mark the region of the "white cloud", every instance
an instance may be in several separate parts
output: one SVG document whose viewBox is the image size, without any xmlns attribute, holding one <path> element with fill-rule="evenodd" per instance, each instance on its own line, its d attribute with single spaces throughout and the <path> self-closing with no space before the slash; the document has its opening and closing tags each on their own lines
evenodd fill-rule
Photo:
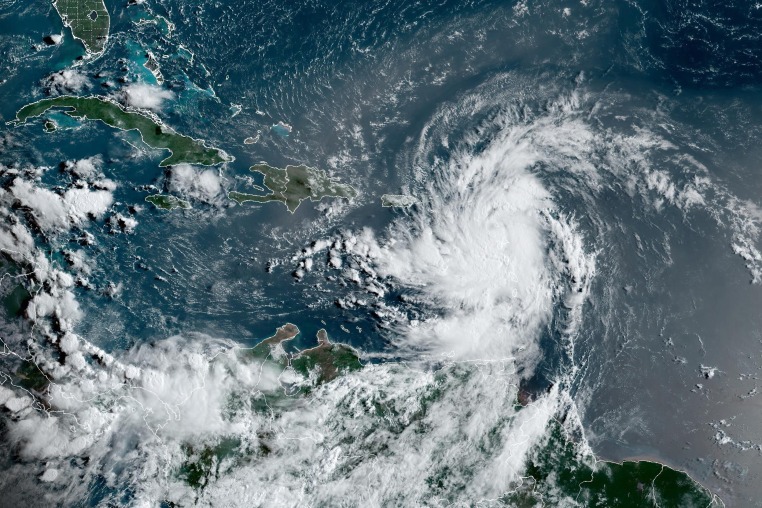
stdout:
<svg viewBox="0 0 762 508">
<path fill-rule="evenodd" d="M 2 222 L 0 229 L 0 251 L 8 255 L 17 262 L 32 258 L 35 250 L 35 245 L 34 240 L 29 230 L 14 217 L 9 216 L 10 206 L 0 210 L 0 219 Z M 0 203 L 4 204 L 8 203 L 7 194 L 4 190 L 0 189 Z"/>
<path fill-rule="evenodd" d="M 41 475 L 40 480 L 43 482 L 52 482 L 56 480 L 58 478 L 59 472 L 57 469 L 51 468 L 50 469 L 46 469 L 44 473 Z"/>
<path fill-rule="evenodd" d="M 54 286 L 51 289 L 37 292 L 27 306 L 27 316 L 33 321 L 43 318 L 52 316 L 56 318 L 60 329 L 65 331 L 68 330 L 81 319 L 83 315 L 78 303 L 73 293 L 69 290 Z"/>
<path fill-rule="evenodd" d="M 499 495 L 522 470 L 525 455 L 556 410 L 555 392 L 519 412 L 514 407 L 517 391 L 515 373 L 509 361 L 446 367 L 436 372 L 392 363 L 372 366 L 323 386 L 308 402 L 284 399 L 277 412 L 253 410 L 248 403 L 231 405 L 231 401 L 281 396 L 283 380 L 300 381 L 298 374 L 244 360 L 230 342 L 201 337 L 190 339 L 175 337 L 125 351 L 118 366 L 80 371 L 51 385 L 49 404 L 68 415 L 32 413 L 9 423 L 8 437 L 29 464 L 44 459 L 46 470 L 57 470 L 54 481 L 88 485 L 89 475 L 106 474 L 112 487 L 131 485 L 148 506 L 168 498 L 180 505 L 195 501 L 196 492 L 173 474 L 187 458 L 182 445 L 190 443 L 195 449 L 216 445 L 222 435 L 236 438 L 252 451 L 263 445 L 271 451 L 249 466 L 245 462 L 234 468 L 225 460 L 218 465 L 219 476 L 204 489 L 204 504 L 231 506 L 279 505 L 299 491 L 301 504 L 323 504 L 338 495 L 354 505 L 379 504 L 404 497 L 419 505 L 432 495 L 426 481 L 435 469 L 473 470 L 473 480 L 465 483 L 461 494 L 464 501 L 486 495 Z M 85 351 L 80 338 L 66 333 L 61 347 L 80 362 Z M 85 457 L 91 467 L 80 469 L 71 467 L 71 457 Z M 497 429 L 488 448 L 476 446 L 490 429 Z M 301 490 L 307 473 L 314 480 L 307 491 Z M 82 494 L 68 490 L 60 493 L 68 500 Z M 18 395 L 0 393 L 0 398 L 11 402 Z M 378 419 L 378 406 L 387 410 L 385 418 Z M 14 409 L 29 405 L 10 402 Z"/>
<path fill-rule="evenodd" d="M 420 175 L 421 205 L 393 225 L 390 233 L 380 241 L 371 229 L 346 234 L 329 252 L 328 264 L 334 268 L 345 267 L 340 250 L 351 260 L 344 272 L 346 278 L 372 294 L 385 295 L 384 280 L 391 278 L 394 284 L 409 289 L 423 306 L 434 310 L 430 318 L 384 323 L 391 328 L 390 339 L 401 354 L 416 358 L 423 354 L 457 359 L 522 358 L 530 363 L 536 351 L 536 338 L 560 301 L 569 307 L 567 327 L 570 334 L 577 326 L 595 264 L 570 220 L 557 214 L 550 193 L 532 169 L 540 162 L 587 175 L 592 169 L 583 161 L 569 167 L 579 153 L 588 151 L 595 138 L 577 122 L 573 128 L 542 118 L 535 123 L 512 122 L 510 116 L 500 135 L 480 151 L 473 148 L 484 140 L 476 134 L 458 149 L 451 149 L 448 160 L 436 159 L 432 165 L 428 154 L 438 152 L 441 139 L 434 135 L 434 127 L 425 129 L 415 166 L 427 168 Z M 307 249 L 301 259 L 310 257 Z M 392 312 L 394 320 L 401 315 Z"/>
<path fill-rule="evenodd" d="M 113 203 L 113 198 L 111 192 L 104 190 L 93 190 L 86 188 L 74 188 L 66 191 L 63 197 L 64 202 L 67 206 L 70 217 L 76 222 L 81 222 L 91 217 L 93 217 L 100 220 Z"/>
<path fill-rule="evenodd" d="M 44 188 L 38 187 L 26 180 L 17 178 L 9 189 L 21 205 L 30 209 L 39 227 L 44 231 L 49 233 L 60 230 L 68 226 L 68 213 L 61 197 L 57 194 Z"/>
<path fill-rule="evenodd" d="M 118 232 L 133 233 L 138 224 L 138 222 L 134 217 L 118 213 L 109 217 L 109 222 L 111 226 L 113 232 Z"/>
<path fill-rule="evenodd" d="M 57 45 L 61 43 L 63 39 L 63 35 L 59 33 L 57 34 L 52 34 L 48 36 L 44 39 L 46 43 L 53 45 Z"/>
<path fill-rule="evenodd" d="M 42 230 L 48 233 L 53 233 L 68 229 L 70 223 L 78 224 L 92 217 L 100 220 L 113 202 L 113 197 L 110 191 L 102 190 L 92 190 L 86 187 L 77 187 L 69 189 L 61 196 L 45 188 L 39 187 L 24 179 L 16 178 L 10 188 L 13 195 L 22 205 L 30 210 L 36 222 Z"/>
<path fill-rule="evenodd" d="M 58 94 L 73 93 L 78 93 L 88 86 L 89 81 L 86 75 L 74 69 L 66 69 L 52 74 L 47 77 L 44 84 L 49 92 Z"/>
<path fill-rule="evenodd" d="M 172 192 L 180 194 L 186 197 L 193 198 L 208 202 L 213 200 L 219 196 L 222 190 L 218 171 L 213 169 L 198 170 L 192 166 L 187 164 L 180 164 L 172 167 L 170 171 L 168 188 Z"/>
<path fill-rule="evenodd" d="M 307 397 L 283 397 L 283 380 L 299 381 L 295 372 L 259 365 L 230 349 L 236 344 L 204 337 L 159 340 L 110 356 L 75 334 L 74 324 L 83 317 L 72 290 L 73 278 L 53 265 L 43 251 L 35 252 L 29 231 L 14 220 L 8 205 L 0 231 L 0 245 L 19 249 L 46 286 L 35 295 L 27 310 L 43 333 L 54 315 L 63 332 L 47 335 L 67 357 L 64 366 L 51 357 L 46 371 L 54 378 L 48 402 L 63 414 L 35 412 L 9 422 L 8 435 L 24 459 L 46 461 L 43 474 L 38 461 L 21 466 L 37 477 L 74 486 L 59 493 L 74 500 L 95 475 L 103 475 L 117 493 L 129 485 L 137 501 L 149 507 L 167 499 L 181 505 L 260 506 L 331 504 L 338 497 L 353 505 L 385 505 L 404 499 L 414 505 L 436 502 L 428 481 L 436 470 L 449 471 L 448 480 L 464 483 L 451 490 L 450 504 L 465 504 L 504 493 L 522 472 L 528 450 L 539 440 L 560 403 L 558 384 L 527 407 L 516 412 L 520 366 L 531 365 L 537 335 L 557 304 L 569 315 L 564 332 L 572 335 L 596 265 L 572 219 L 556 210 L 537 165 L 587 177 L 591 166 L 575 156 L 591 152 L 595 136 L 581 124 L 564 125 L 564 116 L 545 122 L 507 124 L 492 145 L 452 150 L 452 160 L 428 164 L 428 155 L 437 152 L 436 128 L 428 126 L 415 164 L 423 170 L 419 184 L 425 189 L 418 211 L 399 220 L 386 237 L 367 229 L 316 242 L 294 259 L 305 270 L 318 270 L 320 257 L 371 293 L 383 293 L 390 279 L 437 312 L 411 320 L 391 304 L 378 301 L 373 311 L 394 321 L 393 342 L 409 363 L 372 365 L 320 387 Z M 18 178 L 7 192 L 0 189 L 1 203 L 18 200 L 43 222 L 66 218 L 51 228 L 84 222 L 89 215 L 101 217 L 112 203 L 109 191 L 76 186 L 59 195 Z M 175 474 L 188 458 L 182 446 L 189 443 L 198 449 L 218 445 L 222 436 L 239 438 L 250 454 L 268 448 L 268 453 L 233 468 L 224 459 L 217 464 L 219 475 L 201 492 L 186 486 Z M 172 191 L 207 201 L 221 195 L 219 173 L 183 165 L 170 169 L 168 186 Z M 637 180 L 636 190 L 650 189 L 666 200 L 700 203 L 688 187 L 682 192 L 656 173 L 627 174 Z M 20 394 L 0 386 L 0 402 L 18 413 L 30 410 Z M 470 361 L 421 367 L 416 351 Z M 89 271 L 86 253 L 77 250 L 68 256 L 76 271 Z M 72 457 L 87 458 L 88 467 L 74 471 Z M 739 254 L 759 260 L 760 254 L 741 247 Z M 351 305 L 362 306 L 374 298 L 350 298 Z M 275 411 L 263 409 L 274 399 L 280 404 Z"/>
<path fill-rule="evenodd" d="M 64 163 L 64 170 L 69 172 L 78 177 L 88 181 L 101 176 L 100 167 L 103 163 L 101 156 L 95 156 L 78 160 L 69 160 Z"/>
<path fill-rule="evenodd" d="M 127 86 L 122 90 L 122 99 L 129 106 L 141 109 L 148 109 L 156 111 L 160 110 L 164 101 L 173 99 L 176 95 L 169 90 L 163 89 L 159 87 L 141 83 L 135 83 Z"/>
</svg>

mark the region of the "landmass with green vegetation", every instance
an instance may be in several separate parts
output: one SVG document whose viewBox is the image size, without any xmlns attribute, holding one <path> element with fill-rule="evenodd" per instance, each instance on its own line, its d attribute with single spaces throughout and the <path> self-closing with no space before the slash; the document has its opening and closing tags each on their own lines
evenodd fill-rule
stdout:
<svg viewBox="0 0 762 508">
<path fill-rule="evenodd" d="M 615 508 L 676 507 L 724 507 L 722 501 L 685 473 L 653 461 L 636 461 L 619 463 L 600 461 L 581 447 L 582 440 L 568 431 L 562 421 L 553 419 L 544 438 L 527 456 L 524 475 L 505 495 L 491 501 L 490 506 L 538 508 L 552 506 Z M 266 369 L 271 369 L 268 378 L 278 380 L 277 388 L 261 391 L 242 390 L 230 397 L 230 412 L 255 410 L 271 417 L 302 403 L 312 390 L 347 373 L 363 368 L 356 351 L 349 346 L 332 343 L 324 329 L 317 332 L 317 346 L 296 352 L 289 352 L 285 346 L 300 334 L 298 327 L 290 323 L 278 328 L 275 334 L 252 347 L 238 351 L 239 358 L 261 374 Z M 225 436 L 204 444 L 189 442 L 183 445 L 185 459 L 176 472 L 178 477 L 200 493 L 211 482 L 238 466 L 248 464 L 278 451 L 277 431 L 263 427 L 255 440 L 244 440 L 235 436 Z M 409 426 L 425 420 L 428 409 L 445 392 L 439 388 L 422 395 L 418 412 L 403 417 L 373 399 L 368 399 L 367 411 L 376 412 L 380 426 Z M 432 499 L 443 501 L 452 487 L 452 469 L 434 467 L 426 481 L 431 491 Z M 479 372 L 466 366 L 456 366 L 450 371 L 440 371 L 436 376 L 446 385 L 448 378 L 461 380 Z M 519 411 L 533 402 L 520 396 L 515 406 Z M 491 456 L 490 446 L 476 448 L 487 457 Z M 468 482 L 469 474 L 465 475 L 457 481 Z"/>
<path fill-rule="evenodd" d="M 156 80 L 156 82 L 160 85 L 164 83 L 164 78 L 158 61 L 155 56 L 152 52 L 148 51 L 146 54 L 146 60 L 143 66 L 150 71 Z"/>
<path fill-rule="evenodd" d="M 383 208 L 384 207 L 388 207 L 407 208 L 417 203 L 417 199 L 411 196 L 407 195 L 402 195 L 384 194 L 381 198 Z"/>
<path fill-rule="evenodd" d="M 23 268 L 15 262 L 3 252 L 0 250 L 0 300 L 2 300 L 6 318 L 15 318 L 20 316 L 23 312 L 32 296 L 22 282 L 25 278 Z"/>
<path fill-rule="evenodd" d="M 317 331 L 317 345 L 313 348 L 291 353 L 285 350 L 284 345 L 299 335 L 300 331 L 296 325 L 288 323 L 276 330 L 274 335 L 261 341 L 253 347 L 239 350 L 239 358 L 258 372 L 268 368 L 280 373 L 290 369 L 297 376 L 289 377 L 290 381 L 281 380 L 281 385 L 278 389 L 264 393 L 236 393 L 229 400 L 229 408 L 244 407 L 268 414 L 301 402 L 317 386 L 329 382 L 346 373 L 362 368 L 357 351 L 347 345 L 331 342 L 325 329 Z M 258 436 L 257 443 L 244 442 L 236 436 L 223 437 L 212 443 L 201 444 L 188 442 L 181 447 L 186 458 L 177 471 L 177 477 L 196 490 L 201 491 L 212 480 L 218 478 L 221 472 L 240 464 L 249 463 L 257 457 L 266 456 L 272 452 L 268 442 L 275 437 L 271 432 L 261 431 Z M 294 387 L 294 379 L 302 379 L 296 382 L 298 386 Z"/>
<path fill-rule="evenodd" d="M 138 130 L 145 144 L 153 148 L 169 150 L 171 155 L 159 163 L 161 167 L 183 163 L 206 165 L 215 165 L 232 159 L 220 149 L 207 147 L 203 141 L 179 134 L 156 118 L 142 112 L 127 109 L 109 98 L 94 96 L 83 97 L 71 96 L 61 96 L 44 99 L 24 106 L 16 113 L 16 123 L 23 123 L 32 118 L 41 116 L 51 110 L 62 110 L 66 115 L 79 120 L 99 120 L 112 127 L 125 131 Z"/>
<path fill-rule="evenodd" d="M 656 462 L 646 461 L 626 461 L 622 463 L 599 461 L 588 454 L 580 453 L 579 447 L 567 433 L 560 422 L 552 421 L 547 440 L 529 457 L 525 479 L 514 491 L 502 500 L 506 505 L 518 507 L 569 506 L 611 508 L 670 507 L 694 508 L 723 507 L 722 501 L 685 473 Z"/>
<path fill-rule="evenodd" d="M 53 5 L 60 16 L 65 26 L 71 29 L 73 37 L 81 41 L 89 54 L 99 54 L 103 52 L 109 36 L 110 24 L 110 17 L 103 0 L 54 0 Z"/>
<path fill-rule="evenodd" d="M 356 351 L 352 348 L 344 344 L 332 343 L 329 339 L 325 329 L 321 329 L 317 333 L 318 346 L 305 350 L 291 358 L 291 367 L 297 372 L 305 376 L 310 376 L 311 372 L 315 374 L 315 383 L 319 385 L 331 381 L 342 373 L 360 369 L 362 365 Z"/>
<path fill-rule="evenodd" d="M 27 303 L 31 300 L 31 295 L 27 289 L 21 284 L 17 284 L 3 299 L 3 304 L 6 314 L 10 318 L 14 318 L 20 316 L 26 307 Z"/>
<path fill-rule="evenodd" d="M 22 281 L 29 281 L 28 277 L 23 273 L 27 270 L 0 252 L 0 296 L 5 316 L 0 317 L 0 321 L 21 323 L 26 312 L 29 303 L 32 299 L 33 295 Z M 49 381 L 36 364 L 29 358 L 16 357 L 17 362 L 12 364 L 4 381 L 20 387 L 36 395 L 42 394 L 48 387 Z"/>
<path fill-rule="evenodd" d="M 235 438 L 224 438 L 214 445 L 200 446 L 186 442 L 182 448 L 187 458 L 181 467 L 178 476 L 194 489 L 202 489 L 206 486 L 210 479 L 219 475 L 221 464 L 226 459 L 236 460 L 242 442 Z"/>
<path fill-rule="evenodd" d="M 171 210 L 179 208 L 183 209 L 187 209 L 191 208 L 190 203 L 174 196 L 170 195 L 154 194 L 156 195 L 150 195 L 145 198 L 145 201 L 151 203 L 158 208 L 164 210 Z"/>
<path fill-rule="evenodd" d="M 243 350 L 246 356 L 274 362 L 283 368 L 291 368 L 297 373 L 312 380 L 304 386 L 314 386 L 329 382 L 344 373 L 360 369 L 362 366 L 357 351 L 348 345 L 330 342 L 326 329 L 320 329 L 317 333 L 317 346 L 294 353 L 287 353 L 283 347 L 284 343 L 296 337 L 300 332 L 296 325 L 289 323 L 277 329 L 276 334 L 262 341 L 252 348 Z"/>
<path fill-rule="evenodd" d="M 265 195 L 248 194 L 234 191 L 228 194 L 229 198 L 241 204 L 247 202 L 265 203 L 273 201 L 283 203 L 290 212 L 294 213 L 303 201 L 307 199 L 316 202 L 328 197 L 334 197 L 350 199 L 357 195 L 356 190 L 348 185 L 339 183 L 328 176 L 324 171 L 302 165 L 296 166 L 288 165 L 285 169 L 273 167 L 265 163 L 261 163 L 250 167 L 251 171 L 261 173 L 264 177 L 264 186 L 272 193 Z"/>
</svg>

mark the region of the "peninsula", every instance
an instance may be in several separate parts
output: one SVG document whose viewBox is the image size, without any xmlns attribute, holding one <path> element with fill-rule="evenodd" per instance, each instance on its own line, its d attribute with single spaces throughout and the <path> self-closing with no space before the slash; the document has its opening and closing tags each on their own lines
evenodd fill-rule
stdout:
<svg viewBox="0 0 762 508">
<path fill-rule="evenodd" d="M 54 0 L 53 5 L 61 18 L 64 26 L 71 28 L 73 37 L 82 42 L 88 54 L 101 54 L 104 50 L 109 36 L 110 24 L 110 17 L 103 0 Z"/>
</svg>

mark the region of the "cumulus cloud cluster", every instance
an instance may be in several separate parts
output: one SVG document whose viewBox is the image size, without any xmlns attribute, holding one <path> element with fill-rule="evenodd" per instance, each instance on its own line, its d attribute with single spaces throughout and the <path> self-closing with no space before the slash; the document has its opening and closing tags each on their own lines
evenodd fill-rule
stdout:
<svg viewBox="0 0 762 508">
<path fill-rule="evenodd" d="M 0 192 L 0 213 L 4 219 L 0 225 L 0 251 L 14 262 L 27 286 L 33 290 L 24 310 L 26 318 L 36 326 L 31 340 L 12 334 L 3 334 L 4 346 L 12 351 L 21 347 L 18 354 L 6 358 L 11 360 L 16 357 L 34 361 L 49 380 L 64 380 L 74 373 L 83 374 L 94 372 L 93 365 L 99 362 L 105 365 L 113 363 L 107 353 L 76 335 L 74 328 L 83 315 L 75 294 L 75 286 L 90 287 L 87 279 L 93 264 L 84 250 L 60 249 L 67 241 L 67 235 L 74 227 L 87 234 L 86 230 L 93 221 L 102 221 L 112 208 L 115 183 L 104 178 L 99 168 L 100 158 L 65 162 L 61 167 L 73 177 L 67 186 L 50 188 L 42 183 L 40 176 L 47 168 L 14 168 L 0 167 L 0 177 L 6 181 Z M 27 405 L 30 412 L 29 419 L 20 421 L 13 431 L 24 434 L 26 426 L 33 425 L 42 415 L 35 415 L 40 406 L 36 403 Z M 54 261 L 47 249 L 60 250 L 69 264 Z M 14 402 L 9 410 L 17 414 L 20 406 Z M 54 478 L 51 472 L 47 477 L 51 482 Z"/>
<path fill-rule="evenodd" d="M 66 69 L 50 74 L 43 82 L 43 86 L 48 93 L 56 95 L 63 94 L 74 94 L 82 92 L 89 84 L 89 80 L 86 75 L 79 71 L 74 69 Z"/>
<path fill-rule="evenodd" d="M 198 169 L 188 164 L 179 164 L 172 167 L 169 172 L 168 187 L 168 191 L 178 194 L 187 198 L 191 198 L 206 202 L 211 202 L 220 196 L 222 189 L 220 176 L 218 171 L 214 169 Z"/>
<path fill-rule="evenodd" d="M 65 161 L 63 166 L 66 171 L 78 178 L 88 181 L 93 181 L 94 179 L 103 177 L 100 168 L 103 162 L 101 156 L 94 156 L 92 157 L 76 160 Z"/>
<path fill-rule="evenodd" d="M 260 503 L 279 505 L 298 491 L 304 504 L 326 503 L 338 494 L 358 505 L 374 501 L 357 484 L 381 484 L 378 502 L 404 497 L 423 502 L 433 494 L 426 479 L 435 467 L 464 468 L 462 499 L 502 493 L 523 468 L 523 459 L 557 408 L 556 398 L 549 397 L 519 413 L 514 408 L 517 392 L 516 364 L 510 357 L 467 365 L 467 376 L 458 364 L 450 364 L 436 376 L 431 370 L 392 364 L 367 368 L 336 380 L 315 393 L 308 406 L 296 399 L 291 407 L 286 400 L 276 414 L 267 408 L 268 399 L 282 397 L 287 384 L 299 382 L 299 376 L 270 364 L 253 365 L 236 352 L 236 344 L 204 337 L 193 340 L 178 337 L 139 346 L 115 358 L 76 334 L 76 323 L 84 317 L 73 292 L 78 278 L 86 277 L 93 263 L 84 248 L 64 252 L 70 269 L 60 268 L 35 249 L 32 232 L 18 220 L 16 229 L 5 226 L 0 239 L 25 252 L 18 260 L 36 267 L 41 287 L 27 306 L 27 313 L 47 342 L 33 345 L 34 360 L 52 381 L 44 398 L 47 410 L 35 405 L 39 395 L 0 391 L 0 400 L 14 417 L 9 434 L 29 470 L 69 501 L 83 495 L 89 479 L 104 475 L 116 490 L 130 484 L 137 502 L 152 505 L 165 498 L 184 506 L 197 502 L 198 493 L 173 474 L 188 458 L 187 446 L 214 446 L 223 435 L 237 438 L 249 455 L 268 450 L 254 466 L 220 463 L 220 477 L 200 495 L 217 504 L 244 506 Z M 448 233 L 447 227 L 423 216 L 399 246 L 379 243 L 371 231 L 316 243 L 301 265 L 306 272 L 313 268 L 312 256 L 324 249 L 333 268 L 353 270 L 380 294 L 384 291 L 383 277 L 408 278 L 411 285 L 422 288 L 431 283 L 431 299 L 444 299 L 448 274 L 454 277 L 452 284 L 463 284 L 479 254 L 460 242 L 448 247 L 437 243 L 432 235 Z M 97 161 L 72 161 L 63 165 L 74 181 L 67 189 L 51 190 L 28 176 L 16 175 L 4 197 L 20 204 L 30 218 L 52 235 L 105 218 L 113 201 L 102 183 Z M 212 200 L 222 192 L 218 174 L 212 170 L 177 165 L 168 172 L 169 190 L 202 200 Z M 489 311 L 513 312 L 495 301 L 510 296 L 485 278 L 480 279 L 484 294 L 468 293 L 459 300 L 484 319 Z M 493 429 L 493 446 L 452 447 L 455 442 L 480 442 L 482 432 L 476 429 Z M 546 203 L 548 197 L 537 188 L 538 201 L 528 198 L 506 213 L 521 217 L 529 203 Z M 515 238 L 523 241 L 542 220 L 532 217 Z M 465 315 L 447 316 L 453 328 L 473 324 Z M 412 260 L 412 254 L 430 246 L 437 257 Z M 472 342 L 458 352 L 473 360 L 480 357 Z M 379 420 L 376 407 L 393 408 L 388 419 Z M 518 190 L 526 191 L 539 183 L 521 178 Z M 127 226 L 123 215 L 112 213 L 107 221 Z M 412 265 L 407 273 L 393 256 L 404 256 Z M 309 472 L 318 481 L 305 490 L 304 479 Z M 443 329 L 433 321 L 423 324 L 435 331 Z M 283 439 L 272 429 L 287 429 L 287 439 Z M 86 468 L 71 457 L 86 457 Z M 477 331 L 474 340 L 489 348 Z M 445 338 L 443 347 L 460 348 Z M 470 400 L 466 411 L 452 411 Z M 425 410 L 419 405 L 422 398 L 429 400 Z M 464 216 L 463 226 L 477 219 Z M 514 267 L 497 263 L 498 271 Z M 492 389 L 483 389 L 488 379 Z"/>
<path fill-rule="evenodd" d="M 335 270 L 347 284 L 359 287 L 363 296 L 345 299 L 343 306 L 369 306 L 389 332 L 390 343 L 406 362 L 371 365 L 312 391 L 307 398 L 285 396 L 300 382 L 296 372 L 242 355 L 233 342 L 204 337 L 162 339 L 111 355 L 77 335 L 76 323 L 84 318 L 74 289 L 94 268 L 86 246 L 62 251 L 70 266 L 63 269 L 36 247 L 35 225 L 48 237 L 106 219 L 113 230 L 128 231 L 136 225 L 132 216 L 112 212 L 114 184 L 102 176 L 97 159 L 66 162 L 73 184 L 59 190 L 43 186 L 34 171 L 5 170 L 7 185 L 0 189 L 0 248 L 29 272 L 37 289 L 25 311 L 43 338 L 28 344 L 25 337 L 10 345 L 32 357 L 52 382 L 42 395 L 0 386 L 0 403 L 11 416 L 8 435 L 30 472 L 59 491 L 64 505 L 82 497 L 89 481 L 103 478 L 118 493 L 131 491 L 134 505 L 160 504 L 241 506 L 297 504 L 322 505 L 340 498 L 353 505 L 394 504 L 398 502 L 466 504 L 499 498 L 521 476 L 527 455 L 566 401 L 557 383 L 527 407 L 517 411 L 518 384 L 537 361 L 538 338 L 547 324 L 557 322 L 563 339 L 572 345 L 596 267 L 595 254 L 587 249 L 574 217 L 560 211 L 538 168 L 583 176 L 591 188 L 600 188 L 602 177 L 579 154 L 594 154 L 598 143 L 590 127 L 574 115 L 574 99 L 547 105 L 548 116 L 527 120 L 523 110 L 507 111 L 491 144 L 474 131 L 458 145 L 452 142 L 447 110 L 425 127 L 415 160 L 421 204 L 382 233 L 367 228 L 322 238 L 294 257 L 297 277 L 307 277 L 318 269 Z M 632 138 L 615 145 L 618 158 L 608 162 L 633 195 L 648 198 L 656 214 L 668 204 L 687 212 L 707 202 L 702 181 L 675 182 L 666 175 L 630 163 L 640 155 Z M 167 175 L 168 191 L 208 202 L 222 195 L 218 172 L 178 164 Z M 248 459 L 215 458 L 215 479 L 201 491 L 189 487 L 177 473 L 204 450 L 214 450 L 225 437 Z M 392 288 L 400 289 L 423 310 L 415 315 L 382 298 Z M 438 473 L 452 482 L 445 500 L 429 480 Z M 450 152 L 448 160 L 430 154 Z"/>
<path fill-rule="evenodd" d="M 66 228 L 70 225 L 78 225 L 89 219 L 101 219 L 113 203 L 113 197 L 111 191 L 94 189 L 86 185 L 70 188 L 61 195 L 21 178 L 16 178 L 9 188 L 10 195 L 22 206 L 30 212 L 36 224 L 47 233 L 54 233 Z"/>
<path fill-rule="evenodd" d="M 142 83 L 134 83 L 126 86 L 121 92 L 121 98 L 124 103 L 129 106 L 141 109 L 146 109 L 154 111 L 158 111 L 162 108 L 164 101 L 173 99 L 176 95 L 171 91 L 155 86 Z"/>
<path fill-rule="evenodd" d="M 415 298 L 433 311 L 431 317 L 409 319 L 380 300 L 375 301 L 376 311 L 393 320 L 390 340 L 397 346 L 399 354 L 420 355 L 466 360 L 531 358 L 536 349 L 537 337 L 559 303 L 569 305 L 567 332 L 572 334 L 581 319 L 580 315 L 595 269 L 594 255 L 584 250 L 583 243 L 571 219 L 557 212 L 552 197 L 532 168 L 541 162 L 563 167 L 585 137 L 553 136 L 558 124 L 542 118 L 528 125 L 509 113 L 498 137 L 482 150 L 474 148 L 484 141 L 476 132 L 465 139 L 460 147 L 447 146 L 451 156 L 432 165 L 427 155 L 440 151 L 450 132 L 440 125 L 431 125 L 420 144 L 417 165 L 427 168 L 420 181 L 421 205 L 394 224 L 385 241 L 369 229 L 342 234 L 326 241 L 319 241 L 300 254 L 296 274 L 300 278 L 314 266 L 309 261 L 317 251 L 327 250 L 327 265 L 342 271 L 344 277 L 378 298 L 385 294 L 387 281 L 413 292 Z M 341 304 L 354 305 L 345 299 Z"/>
<path fill-rule="evenodd" d="M 26 317 L 34 323 L 42 341 L 27 342 L 24 347 L 52 378 L 64 376 L 73 371 L 81 371 L 88 368 L 84 354 L 104 356 L 101 350 L 76 338 L 72 331 L 82 314 L 74 293 L 74 287 L 79 279 L 48 257 L 45 249 L 37 249 L 34 230 L 38 229 L 51 242 L 74 227 L 83 228 L 92 220 L 101 220 L 114 202 L 111 191 L 91 188 L 85 181 L 78 180 L 68 188 L 55 192 L 42 185 L 35 178 L 37 170 L 24 171 L 6 168 L 1 176 L 11 181 L 0 193 L 0 199 L 6 220 L 0 227 L 0 248 L 24 272 L 30 286 L 36 288 L 26 306 Z M 63 361 L 51 353 L 56 350 L 64 354 Z M 47 349 L 45 341 L 54 345 L 53 350 Z M 20 216 L 9 211 L 15 209 L 22 211 Z M 84 256 L 72 254 L 82 262 Z M 84 263 L 80 263 L 82 271 L 86 269 Z M 7 348 L 14 345 L 6 341 Z"/>
</svg>

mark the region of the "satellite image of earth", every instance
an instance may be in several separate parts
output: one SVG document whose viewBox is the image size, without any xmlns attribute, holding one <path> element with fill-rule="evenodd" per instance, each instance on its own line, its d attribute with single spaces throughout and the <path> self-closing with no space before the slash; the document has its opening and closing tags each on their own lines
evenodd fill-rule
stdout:
<svg viewBox="0 0 762 508">
<path fill-rule="evenodd" d="M 762 4 L 751 0 L 507 0 L 0 0 L 0 470 L 0 507 L 762 507 L 762 33 Z"/>
</svg>

